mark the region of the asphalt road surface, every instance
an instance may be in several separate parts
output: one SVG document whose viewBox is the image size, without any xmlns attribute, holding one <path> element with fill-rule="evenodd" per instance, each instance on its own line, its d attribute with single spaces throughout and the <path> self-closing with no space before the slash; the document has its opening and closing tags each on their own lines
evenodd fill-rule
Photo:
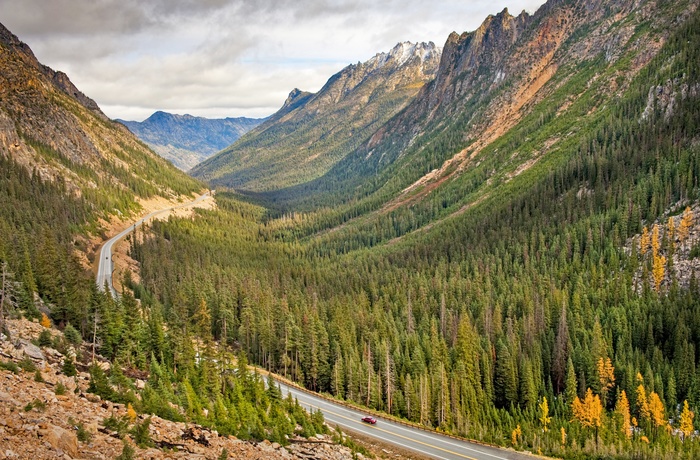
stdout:
<svg viewBox="0 0 700 460">
<path fill-rule="evenodd" d="M 400 446 L 403 450 L 409 450 L 430 458 L 450 460 L 534 460 L 536 456 L 516 452 L 472 443 L 397 423 L 378 417 L 375 425 L 362 422 L 361 418 L 367 414 L 349 408 L 279 382 L 284 397 L 289 391 L 306 410 L 321 410 L 326 420 L 330 424 L 337 425 L 346 430 L 356 432 L 368 437 L 376 439 L 384 444 Z"/>
<path fill-rule="evenodd" d="M 191 205 L 200 201 L 209 196 L 208 191 L 191 202 L 186 203 L 153 212 L 142 218 L 125 229 L 115 236 L 105 242 L 102 247 L 99 254 L 99 260 L 96 282 L 99 289 L 104 290 L 105 286 L 109 289 L 113 297 L 117 297 L 117 293 L 114 288 L 112 278 L 113 267 L 112 258 L 112 251 L 113 245 L 140 226 L 149 219 L 155 216 L 168 211 Z"/>
</svg>

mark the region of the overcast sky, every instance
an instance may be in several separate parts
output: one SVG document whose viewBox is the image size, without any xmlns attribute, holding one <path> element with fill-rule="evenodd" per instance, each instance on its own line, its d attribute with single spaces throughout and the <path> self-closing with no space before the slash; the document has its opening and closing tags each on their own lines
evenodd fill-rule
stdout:
<svg viewBox="0 0 700 460">
<path fill-rule="evenodd" d="M 507 6 L 513 16 L 524 10 L 534 13 L 543 0 L 278 0 L 0 0 L 0 21 L 30 47 L 41 62 L 55 69 L 66 72 L 79 89 L 95 100 L 109 117 L 141 121 L 157 110 L 214 118 L 232 116 L 262 117 L 275 113 L 293 88 L 315 92 L 334 74 L 350 63 L 364 61 L 402 41 L 431 41 L 442 47 L 449 33 L 475 30 L 487 15 L 497 13 Z"/>
</svg>

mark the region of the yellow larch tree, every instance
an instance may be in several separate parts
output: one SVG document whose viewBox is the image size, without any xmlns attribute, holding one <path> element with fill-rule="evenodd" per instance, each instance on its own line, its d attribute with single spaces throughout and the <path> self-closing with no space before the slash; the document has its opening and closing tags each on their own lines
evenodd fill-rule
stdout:
<svg viewBox="0 0 700 460">
<path fill-rule="evenodd" d="M 651 242 L 652 252 L 653 256 L 655 257 L 658 253 L 660 245 L 659 234 L 659 225 L 655 224 L 652 230 Z"/>
<path fill-rule="evenodd" d="M 603 395 L 603 400 L 606 401 L 609 390 L 613 388 L 615 384 L 614 368 L 612 365 L 610 358 L 603 359 L 603 357 L 600 357 L 597 364 L 597 368 L 599 380 L 601 387 L 601 391 Z"/>
<path fill-rule="evenodd" d="M 544 432 L 548 432 L 548 425 L 551 421 L 551 417 L 548 415 L 549 411 L 548 403 L 546 397 L 543 397 L 543 401 L 539 405 L 541 416 L 539 420 L 542 424 Z"/>
<path fill-rule="evenodd" d="M 567 435 L 566 431 L 564 427 L 562 427 L 560 428 L 561 438 L 561 445 L 563 448 L 566 444 Z"/>
<path fill-rule="evenodd" d="M 626 392 L 622 390 L 616 404 L 615 408 L 615 412 L 620 416 L 622 423 L 621 431 L 626 436 L 624 437 L 629 438 L 633 435 L 631 429 L 632 423 L 630 413 L 629 401 L 627 397 Z"/>
<path fill-rule="evenodd" d="M 637 401 L 637 406 L 640 419 L 645 420 L 650 420 L 650 413 L 645 388 L 641 382 L 636 391 Z"/>
<path fill-rule="evenodd" d="M 602 422 L 602 414 L 603 410 L 601 401 L 599 395 L 593 395 L 592 391 L 589 387 L 582 402 L 577 396 L 572 405 L 573 414 L 582 426 L 587 428 L 600 427 Z"/>
<path fill-rule="evenodd" d="M 665 271 L 666 265 L 667 260 L 665 256 L 659 255 L 656 253 L 654 253 L 653 258 L 653 262 L 652 273 L 654 281 L 654 286 L 656 291 L 660 293 L 662 283 L 664 279 L 665 275 Z"/>
<path fill-rule="evenodd" d="M 51 326 L 51 322 L 47 315 L 44 313 L 42 313 L 42 317 L 40 323 L 44 328 L 50 328 Z"/>
<path fill-rule="evenodd" d="M 519 437 L 523 434 L 522 433 L 520 425 L 516 425 L 518 426 L 512 431 L 511 435 L 511 439 L 513 446 L 516 446 L 518 442 Z"/>
<path fill-rule="evenodd" d="M 643 256 L 644 255 L 649 251 L 651 241 L 649 232 L 646 226 L 643 229 L 640 239 L 640 252 Z"/>
<path fill-rule="evenodd" d="M 689 205 L 685 210 L 683 214 L 679 225 L 678 232 L 678 236 L 681 243 L 687 239 L 689 235 L 689 231 L 692 226 L 693 222 L 693 213 Z"/>
<path fill-rule="evenodd" d="M 131 422 L 134 422 L 137 416 L 137 414 L 133 407 L 131 403 L 128 403 L 127 408 L 127 414 L 126 414 L 128 418 Z"/>
<path fill-rule="evenodd" d="M 664 412 L 664 406 L 659 396 L 656 392 L 652 392 L 649 394 L 648 403 L 649 411 L 653 425 L 657 428 L 663 426 L 667 423 Z"/>
<path fill-rule="evenodd" d="M 694 431 L 694 426 L 693 422 L 694 416 L 694 412 L 689 409 L 688 401 L 686 399 L 683 404 L 683 409 L 680 416 L 680 429 L 683 434 L 683 438 L 684 440 L 691 435 Z"/>
</svg>

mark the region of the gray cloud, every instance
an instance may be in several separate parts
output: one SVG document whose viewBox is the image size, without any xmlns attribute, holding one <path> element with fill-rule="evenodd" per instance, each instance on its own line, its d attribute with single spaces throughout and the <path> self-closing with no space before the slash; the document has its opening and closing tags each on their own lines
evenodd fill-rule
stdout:
<svg viewBox="0 0 700 460">
<path fill-rule="evenodd" d="M 544 0 L 506 0 L 508 5 L 494 6 L 491 0 L 447 0 L 434 4 L 423 0 L 258 0 L 77 0 L 0 0 L 0 21 L 32 47 L 39 60 L 56 69 L 65 71 L 80 89 L 98 102 L 109 116 L 130 119 L 143 119 L 157 109 L 206 116 L 265 116 L 275 111 L 294 87 L 316 92 L 333 73 L 350 63 L 366 60 L 378 52 L 386 51 L 400 41 L 431 41 L 441 46 L 451 31 L 474 30 L 488 14 L 495 14 L 506 6 L 515 14 L 525 7 L 532 13 Z"/>
</svg>

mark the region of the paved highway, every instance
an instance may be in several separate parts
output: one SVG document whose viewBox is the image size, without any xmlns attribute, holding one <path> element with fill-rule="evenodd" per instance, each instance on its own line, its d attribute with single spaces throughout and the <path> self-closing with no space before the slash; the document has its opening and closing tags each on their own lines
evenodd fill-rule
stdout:
<svg viewBox="0 0 700 460">
<path fill-rule="evenodd" d="M 328 423 L 339 426 L 343 429 L 356 432 L 384 443 L 399 446 L 403 449 L 409 450 L 430 458 L 450 460 L 533 460 L 537 456 L 476 444 L 404 425 L 377 417 L 377 423 L 373 425 L 362 422 L 361 418 L 367 414 L 345 407 L 283 383 L 279 382 L 283 395 L 292 394 L 304 408 L 316 410 L 320 409 Z"/>
<path fill-rule="evenodd" d="M 155 216 L 165 212 L 194 204 L 204 199 L 210 195 L 208 191 L 191 202 L 186 203 L 161 210 L 155 211 L 142 218 L 125 229 L 115 236 L 106 241 L 103 245 L 100 251 L 98 269 L 96 280 L 99 289 L 104 290 L 106 284 L 113 297 L 117 297 L 117 293 L 114 288 L 112 280 L 113 265 L 112 260 L 112 251 L 113 245 L 140 226 L 146 221 Z"/>
</svg>

